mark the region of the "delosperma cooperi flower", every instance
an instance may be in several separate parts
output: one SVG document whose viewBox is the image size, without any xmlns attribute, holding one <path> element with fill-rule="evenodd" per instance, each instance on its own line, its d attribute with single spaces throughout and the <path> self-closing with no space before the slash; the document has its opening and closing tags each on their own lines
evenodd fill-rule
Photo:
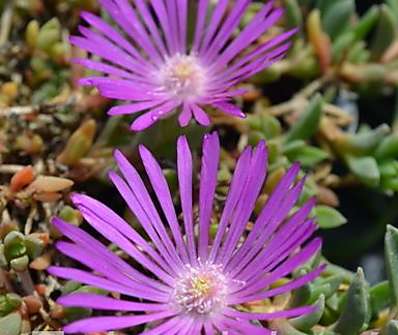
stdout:
<svg viewBox="0 0 398 335">
<path fill-rule="evenodd" d="M 101 242 L 81 229 L 55 217 L 53 224 L 70 242 L 59 241 L 56 246 L 61 252 L 83 264 L 87 269 L 53 266 L 48 269 L 52 275 L 82 283 L 120 294 L 120 299 L 91 293 L 73 293 L 59 298 L 58 303 L 68 307 L 81 307 L 118 312 L 113 316 L 96 316 L 73 322 L 64 328 L 66 333 L 116 330 L 146 324 L 145 334 L 218 334 L 225 331 L 229 334 L 275 334 L 271 330 L 254 325 L 251 321 L 300 316 L 313 311 L 313 307 L 306 306 L 263 313 L 244 312 L 239 306 L 290 292 L 316 278 L 324 270 L 323 265 L 300 277 L 287 280 L 293 271 L 309 261 L 321 248 L 321 239 L 312 237 L 317 226 L 309 216 L 315 202 L 311 198 L 297 210 L 293 209 L 304 186 L 304 179 L 298 180 L 299 166 L 295 163 L 280 181 L 257 216 L 253 216 L 253 211 L 267 174 L 267 150 L 264 142 L 260 142 L 255 148 L 247 147 L 238 160 L 222 212 L 218 215 L 218 206 L 214 206 L 220 148 L 218 134 L 205 135 L 202 154 L 197 216 L 193 202 L 193 164 L 191 152 L 185 137 L 180 137 L 177 144 L 177 169 L 181 214 L 177 211 L 165 177 L 160 166 L 148 149 L 141 145 L 139 152 L 151 187 L 149 192 L 137 171 L 119 151 L 114 152 L 120 173 L 110 172 L 109 177 L 141 225 L 147 237 L 141 235 L 122 218 L 99 201 L 82 194 L 73 194 L 72 200 L 91 227 L 120 250 L 134 262 L 116 255 Z M 210 236 L 211 223 L 217 220 L 217 231 Z M 280 278 L 286 278 L 283 283 L 275 284 Z M 248 221 L 254 222 L 248 231 Z"/>
<path fill-rule="evenodd" d="M 237 34 L 239 26 L 252 0 L 221 0 L 216 2 L 208 0 L 99 0 L 102 9 L 108 13 L 114 25 L 99 17 L 87 12 L 82 12 L 82 18 L 89 24 L 90 28 L 79 26 L 81 36 L 71 36 L 71 43 L 98 57 L 91 59 L 74 59 L 80 64 L 103 75 L 83 78 L 81 84 L 95 86 L 103 97 L 129 102 L 109 109 L 109 115 L 121 115 L 145 112 L 130 125 L 132 130 L 139 131 L 151 126 L 158 120 L 177 112 L 180 126 L 186 126 L 193 117 L 200 125 L 210 125 L 210 119 L 204 108 L 211 107 L 233 116 L 244 117 L 244 113 L 230 100 L 245 91 L 235 86 L 241 82 L 266 68 L 283 57 L 290 45 L 289 39 L 297 30 L 293 30 L 265 39 L 264 34 L 276 23 L 283 13 L 282 8 L 273 8 L 273 0 L 264 5 L 247 25 Z M 197 13 L 191 21 L 190 11 Z"/>
</svg>

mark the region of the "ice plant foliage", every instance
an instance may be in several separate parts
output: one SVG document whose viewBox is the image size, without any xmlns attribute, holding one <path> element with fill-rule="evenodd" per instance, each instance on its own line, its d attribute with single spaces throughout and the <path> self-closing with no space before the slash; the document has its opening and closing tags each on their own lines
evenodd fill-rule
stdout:
<svg viewBox="0 0 398 335">
<path fill-rule="evenodd" d="M 267 172 L 267 154 L 265 143 L 261 142 L 256 148 L 246 148 L 238 161 L 222 214 L 215 217 L 213 205 L 217 182 L 218 160 L 220 147 L 217 134 L 205 135 L 201 165 L 198 216 L 194 214 L 192 182 L 194 177 L 192 170 L 192 155 L 185 137 L 179 137 L 177 148 L 177 163 L 180 194 L 181 216 L 175 209 L 170 191 L 160 166 L 145 146 L 140 146 L 140 155 L 154 194 L 153 198 L 137 171 L 118 150 L 114 155 L 121 173 L 110 172 L 110 178 L 143 227 L 150 241 L 143 237 L 122 218 L 97 200 L 81 194 L 75 194 L 72 199 L 88 223 L 105 238 L 117 246 L 134 261 L 134 265 L 113 253 L 103 244 L 81 229 L 56 218 L 53 223 L 70 241 L 59 241 L 56 246 L 61 252 L 86 266 L 87 270 L 53 266 L 48 269 L 53 275 L 122 294 L 120 299 L 89 293 L 72 293 L 57 300 L 62 305 L 131 313 L 126 315 L 92 317 L 69 324 L 64 329 L 67 333 L 115 330 L 148 323 L 146 334 L 215 334 L 225 331 L 232 334 L 273 334 L 270 330 L 256 326 L 251 321 L 299 316 L 314 310 L 307 306 L 267 313 L 253 313 L 237 310 L 236 306 L 289 292 L 316 278 L 323 270 L 323 265 L 301 277 L 271 288 L 272 284 L 309 260 L 321 247 L 320 238 L 312 238 L 316 225 L 308 216 L 314 205 L 314 199 L 310 200 L 294 213 L 290 214 L 303 188 L 303 180 L 297 180 L 299 165 L 293 165 L 277 186 L 249 231 L 247 227 Z M 210 237 L 211 218 L 218 218 L 217 232 Z"/>
<path fill-rule="evenodd" d="M 251 0 L 220 0 L 216 2 L 209 0 L 99 0 L 102 8 L 108 13 L 114 24 L 107 23 L 104 19 L 87 12 L 81 15 L 91 28 L 80 26 L 81 35 L 70 38 L 72 43 L 97 57 L 93 59 L 76 59 L 75 61 L 90 69 L 104 74 L 81 79 L 82 84 L 95 86 L 104 97 L 129 101 L 125 104 L 109 109 L 109 115 L 119 115 L 145 112 L 131 124 L 131 130 L 140 131 L 150 126 L 160 119 L 168 116 L 178 110 L 180 126 L 186 126 L 192 118 L 202 125 L 209 125 L 210 120 L 203 107 L 210 106 L 230 115 L 244 117 L 243 112 L 231 102 L 232 98 L 243 93 L 236 85 L 282 58 L 289 46 L 289 37 L 294 34 L 295 30 L 283 33 L 259 42 L 260 38 L 278 21 L 282 14 L 282 9 L 273 7 L 273 0 L 262 7 L 249 24 L 236 33 Z M 190 12 L 196 13 L 191 20 Z"/>
</svg>

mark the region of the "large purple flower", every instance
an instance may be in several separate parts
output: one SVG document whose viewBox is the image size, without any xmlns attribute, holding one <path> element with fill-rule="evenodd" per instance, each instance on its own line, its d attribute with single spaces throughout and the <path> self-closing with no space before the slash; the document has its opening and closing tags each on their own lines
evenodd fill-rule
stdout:
<svg viewBox="0 0 398 335">
<path fill-rule="evenodd" d="M 122 294 L 120 299 L 88 293 L 74 293 L 60 298 L 58 302 L 63 305 L 133 313 L 125 315 L 92 317 L 72 323 L 65 327 L 66 333 L 115 330 L 143 324 L 153 325 L 144 334 L 172 334 L 209 335 L 226 331 L 230 334 L 273 334 L 270 330 L 256 326 L 251 321 L 298 316 L 313 311 L 312 307 L 303 307 L 267 313 L 252 313 L 236 309 L 239 305 L 268 298 L 291 291 L 316 278 L 324 270 L 322 266 L 299 278 L 291 280 L 280 286 L 272 285 L 309 260 L 322 246 L 319 238 L 310 239 L 317 226 L 308 216 L 315 203 L 313 198 L 292 214 L 292 210 L 303 188 L 304 180 L 297 180 L 299 165 L 293 165 L 279 183 L 255 220 L 252 213 L 266 176 L 267 166 L 267 154 L 264 141 L 255 148 L 246 148 L 238 161 L 222 214 L 217 216 L 213 207 L 217 181 L 218 159 L 220 148 L 218 135 L 205 135 L 201 167 L 198 218 L 193 207 L 192 178 L 192 155 L 185 137 L 179 137 L 177 165 L 182 216 L 176 212 L 167 182 L 158 163 L 144 146 L 140 146 L 140 154 L 154 194 L 152 198 L 138 172 L 118 150 L 114 155 L 121 173 L 110 172 L 110 178 L 140 223 L 150 241 L 143 237 L 118 215 L 98 201 L 82 194 L 73 195 L 73 201 L 91 226 L 130 257 L 134 264 L 117 256 L 103 244 L 82 230 L 57 218 L 52 222 L 71 242 L 59 241 L 56 246 L 61 252 L 86 266 L 88 270 L 53 266 L 49 270 L 53 275 Z M 218 220 L 218 226 L 214 237 L 209 236 L 211 220 Z M 247 231 L 247 224 L 253 218 L 252 230 Z"/>
<path fill-rule="evenodd" d="M 232 97 L 242 94 L 244 90 L 233 88 L 239 83 L 269 66 L 284 56 L 289 46 L 288 40 L 295 30 L 284 33 L 260 43 L 256 43 L 269 28 L 273 26 L 282 14 L 282 9 L 273 9 L 273 0 L 263 6 L 246 27 L 236 34 L 238 26 L 252 0 L 220 0 L 216 2 L 209 0 L 99 0 L 102 7 L 110 16 L 116 25 L 112 26 L 102 19 L 90 13 L 84 12 L 81 17 L 90 24 L 91 29 L 80 26 L 82 37 L 72 36 L 71 43 L 102 59 L 77 59 L 76 61 L 90 69 L 98 71 L 105 75 L 89 77 L 81 80 L 82 84 L 95 86 L 104 97 L 129 101 L 128 104 L 114 107 L 108 111 L 110 115 L 129 114 L 146 111 L 131 124 L 131 130 L 140 131 L 154 124 L 158 119 L 166 117 L 178 109 L 180 126 L 186 126 L 193 116 L 201 125 L 209 125 L 210 119 L 202 107 L 210 106 L 230 115 L 244 117 L 242 111 L 230 101 Z M 196 10 L 196 17 L 190 22 L 188 13 Z"/>
</svg>

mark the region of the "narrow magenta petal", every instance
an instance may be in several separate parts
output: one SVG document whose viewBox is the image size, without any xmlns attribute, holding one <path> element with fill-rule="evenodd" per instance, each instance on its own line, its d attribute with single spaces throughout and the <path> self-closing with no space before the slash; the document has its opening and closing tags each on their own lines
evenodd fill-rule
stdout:
<svg viewBox="0 0 398 335">
<path fill-rule="evenodd" d="M 156 122 L 158 121 L 158 117 L 155 116 L 152 111 L 149 111 L 140 116 L 131 124 L 130 129 L 137 132 L 142 131 L 150 127 Z"/>
<path fill-rule="evenodd" d="M 268 329 L 261 326 L 256 326 L 247 321 L 242 318 L 237 318 L 232 316 L 230 317 L 225 317 L 220 321 L 215 323 L 218 328 L 223 331 L 225 330 L 229 333 L 231 329 L 237 333 L 235 334 L 242 334 L 265 335 L 272 335 L 275 333 Z M 232 314 L 235 310 L 230 310 L 232 311 L 224 314 L 227 315 Z"/>
<path fill-rule="evenodd" d="M 110 280 L 114 281 L 118 283 L 132 288 L 139 287 L 140 289 L 145 288 L 149 291 L 153 291 L 155 289 L 149 286 L 145 282 L 141 283 L 137 282 L 134 278 L 133 280 L 118 269 L 114 267 L 112 261 L 103 261 L 107 259 L 98 258 L 98 256 L 92 254 L 86 250 L 87 248 L 82 247 L 73 243 L 69 243 L 62 241 L 56 243 L 56 247 L 59 251 L 92 269 L 93 271 Z"/>
<path fill-rule="evenodd" d="M 185 135 L 178 138 L 177 147 L 177 168 L 181 202 L 184 222 L 185 233 L 187 237 L 187 242 L 188 250 L 192 263 L 196 262 L 197 257 L 194 236 L 193 225 L 192 180 L 192 155 Z"/>
<path fill-rule="evenodd" d="M 241 319 L 254 320 L 271 320 L 281 318 L 291 318 L 300 316 L 311 313 L 315 311 L 317 307 L 315 306 L 304 306 L 286 310 L 268 313 L 258 313 L 242 312 L 228 308 L 224 312 L 224 314 L 233 317 Z"/>
<path fill-rule="evenodd" d="M 142 75 L 141 78 L 132 72 L 128 71 L 117 66 L 107 64 L 103 62 L 96 61 L 88 59 L 74 58 L 70 60 L 77 64 L 79 64 L 89 69 L 118 77 L 125 79 L 136 81 L 142 80 Z M 81 83 L 85 83 L 84 82 L 85 77 Z"/>
<path fill-rule="evenodd" d="M 137 13 L 139 13 L 142 18 L 143 23 L 147 28 L 153 40 L 153 42 L 164 57 L 167 55 L 167 51 L 164 43 L 162 39 L 161 34 L 158 29 L 158 28 L 150 11 L 145 0 L 136 0 L 134 1 L 137 7 Z"/>
<path fill-rule="evenodd" d="M 195 32 L 194 37 L 192 49 L 193 52 L 197 52 L 199 48 L 201 42 L 203 38 L 205 27 L 207 13 L 209 2 L 209 0 L 199 0 L 197 7 L 198 5 L 196 20 Z"/>
<path fill-rule="evenodd" d="M 164 311 L 169 308 L 169 304 L 147 303 L 133 302 L 129 301 L 116 299 L 101 295 L 90 293 L 73 293 L 68 295 L 62 296 L 57 299 L 57 303 L 62 305 L 66 307 L 78 307 L 98 309 L 104 310 L 125 311 Z"/>
<path fill-rule="evenodd" d="M 141 22 L 137 15 L 135 10 L 131 5 L 128 0 L 114 0 L 115 4 L 120 12 L 126 20 L 126 24 L 129 26 L 130 36 L 133 40 L 137 42 L 146 53 L 150 61 L 157 63 L 161 61 L 161 56 L 159 52 L 156 48 L 151 39 L 147 33 L 146 29 L 142 26 Z"/>
<path fill-rule="evenodd" d="M 213 261 L 219 256 L 219 250 L 223 239 L 229 225 L 235 209 L 239 202 L 242 201 L 241 193 L 244 186 L 249 176 L 250 172 L 250 166 L 252 151 L 250 147 L 247 147 L 243 152 L 239 158 L 232 179 L 228 194 L 222 214 L 218 227 L 215 239 L 213 243 L 212 249 L 210 255 L 210 260 Z"/>
<path fill-rule="evenodd" d="M 222 53 L 218 59 L 225 65 L 239 53 L 260 37 L 266 31 L 274 24 L 275 24 L 282 14 L 282 10 L 278 9 L 274 11 L 271 11 L 272 5 L 273 5 L 271 0 L 259 11 L 251 21 L 231 44 Z"/>
<path fill-rule="evenodd" d="M 167 321 L 149 330 L 142 332 L 141 335 L 152 335 L 167 334 L 169 335 L 176 334 L 185 326 L 183 325 L 187 323 L 192 322 L 192 319 L 190 318 L 179 315 L 179 316 L 174 317 Z"/>
<path fill-rule="evenodd" d="M 243 276 L 244 272 L 248 270 L 244 269 L 248 263 L 251 262 L 250 267 L 254 269 L 262 261 L 262 255 L 268 254 L 268 259 L 270 258 L 268 250 L 274 251 L 276 246 L 282 245 L 284 241 L 292 236 L 292 232 L 301 225 L 309 214 L 314 205 L 314 201 L 312 200 L 290 219 L 283 226 L 277 234 L 273 234 L 282 224 L 285 221 L 300 195 L 304 186 L 304 182 L 303 180 L 287 192 L 283 200 L 279 203 L 277 208 L 272 212 L 265 228 L 255 242 L 249 246 L 249 250 L 243 254 L 243 258 L 237 254 L 226 267 L 227 271 L 231 270 L 231 274 L 234 275 L 238 273 Z M 259 254 L 258 254 L 262 248 L 264 250 Z M 266 249 L 262 247 L 267 244 Z M 272 238 L 271 242 L 268 241 Z"/>
<path fill-rule="evenodd" d="M 108 239 L 119 245 L 122 249 L 148 269 L 158 276 L 158 278 L 166 282 L 171 285 L 173 284 L 173 277 L 175 274 L 176 264 L 174 260 L 167 251 L 163 244 L 158 237 L 152 226 L 147 226 L 147 231 L 150 235 L 153 241 L 158 244 L 156 246 L 162 258 L 157 258 L 157 253 L 155 253 L 154 262 L 143 254 L 133 245 L 128 243 L 125 238 L 112 229 L 108 232 L 101 232 L 104 234 L 108 234 Z M 116 174 L 111 172 L 109 175 L 112 181 L 118 189 L 124 198 L 131 196 L 131 191 L 121 178 Z M 134 200 L 130 199 L 130 204 Z"/>
<path fill-rule="evenodd" d="M 115 43 L 123 48 L 133 56 L 135 56 L 138 52 L 129 41 L 126 40 L 121 34 L 105 21 L 99 17 L 88 12 L 84 11 L 81 14 L 82 18 L 93 27 L 97 29 Z"/>
<path fill-rule="evenodd" d="M 115 99 L 130 100 L 145 101 L 162 98 L 148 90 L 148 87 L 143 85 L 144 84 L 138 85 L 137 83 L 133 84 L 131 81 L 118 79 L 97 78 L 86 78 L 88 84 L 95 86 L 99 90 L 103 96 Z"/>
<path fill-rule="evenodd" d="M 200 124 L 204 126 L 209 126 L 211 122 L 209 117 L 205 111 L 200 107 L 196 104 L 192 104 L 191 107 L 195 120 Z"/>
<path fill-rule="evenodd" d="M 167 0 L 169 1 L 164 1 L 165 8 L 167 13 L 167 18 L 168 20 L 172 43 L 174 47 L 175 48 L 173 48 L 176 53 L 182 53 L 179 33 L 180 35 L 180 30 L 178 26 L 178 16 L 176 0 Z"/>
<path fill-rule="evenodd" d="M 148 314 L 146 315 L 120 316 L 114 316 L 94 317 L 76 321 L 64 327 L 64 332 L 68 334 L 74 333 L 100 332 L 123 329 L 150 322 L 163 319 L 174 315 L 174 312 L 167 311 L 165 312 Z"/>
<path fill-rule="evenodd" d="M 217 3 L 211 17 L 210 22 L 207 28 L 203 41 L 199 50 L 199 53 L 205 53 L 205 52 L 209 47 L 209 45 L 211 41 L 215 36 L 218 29 L 223 18 L 228 5 L 228 0 L 219 0 L 221 1 L 217 1 Z"/>
<path fill-rule="evenodd" d="M 126 158 L 120 151 L 116 150 L 114 156 L 120 170 L 130 189 L 129 195 L 124 194 L 126 202 L 134 197 L 135 197 L 136 202 L 130 202 L 131 208 L 135 214 L 138 211 L 144 213 L 148 223 L 147 227 L 151 226 L 154 232 L 151 236 L 154 242 L 164 256 L 169 255 L 167 260 L 170 265 L 177 273 L 182 264 L 181 260 L 177 253 L 176 249 L 168 235 L 164 225 L 145 185 L 137 170 L 130 164 Z"/>
<path fill-rule="evenodd" d="M 259 196 L 267 171 L 267 152 L 264 141 L 261 141 L 254 150 L 251 160 L 250 175 L 240 194 L 241 200 L 232 218 L 233 225 L 232 225 L 226 236 L 226 242 L 223 246 L 218 257 L 218 261 L 222 263 L 224 268 L 230 258 L 238 242 L 246 228 L 247 224 L 254 209 L 257 198 Z"/>
<path fill-rule="evenodd" d="M 201 166 L 200 182 L 199 205 L 199 231 L 198 254 L 201 259 L 207 259 L 209 246 L 210 223 L 213 207 L 214 198 L 217 182 L 218 165 L 220 152 L 220 143 L 217 133 L 205 135 L 203 142 L 203 148 Z"/>
<path fill-rule="evenodd" d="M 188 2 L 191 0 L 177 0 L 176 3 L 177 13 L 178 19 L 179 40 L 180 49 L 179 47 L 180 52 L 185 53 L 187 52 L 188 27 Z"/>
<path fill-rule="evenodd" d="M 76 281 L 87 285 L 91 285 L 105 290 L 117 292 L 133 297 L 146 299 L 164 303 L 169 301 L 169 295 L 164 293 L 152 294 L 154 293 L 145 292 L 142 288 L 138 290 L 122 285 L 107 279 L 82 270 L 66 267 L 51 266 L 47 271 L 52 275 L 66 279 Z"/>
<path fill-rule="evenodd" d="M 213 325 L 211 321 L 206 321 L 204 325 L 205 334 L 208 335 L 215 335 L 216 333 L 216 332 Z"/>
<path fill-rule="evenodd" d="M 165 101 L 163 100 L 154 100 L 139 102 L 131 104 L 122 105 L 113 107 L 108 111 L 108 115 L 120 115 L 131 114 L 144 111 L 157 106 L 163 103 Z"/>
<path fill-rule="evenodd" d="M 252 0 L 236 0 L 232 9 L 228 14 L 225 20 L 221 25 L 219 30 L 214 39 L 209 45 L 207 51 L 203 56 L 207 61 L 211 62 L 213 59 L 213 55 L 217 54 L 225 45 L 231 35 L 238 26 L 240 21 L 251 1 Z"/>
<path fill-rule="evenodd" d="M 271 235 L 275 227 L 267 224 L 272 219 L 275 212 L 280 208 L 279 203 L 283 200 L 292 184 L 296 178 L 300 170 L 299 164 L 293 164 L 292 166 L 277 185 L 261 211 L 253 227 L 245 241 L 232 260 L 231 265 L 234 266 L 242 259 L 239 258 L 251 251 L 255 248 L 261 248 L 262 244 L 255 246 L 253 244 L 256 239 L 260 236 L 264 239 L 268 239 Z"/>
<path fill-rule="evenodd" d="M 245 115 L 240 108 L 232 104 L 225 102 L 217 102 L 212 104 L 215 108 L 219 109 L 226 114 L 227 114 L 243 118 L 245 117 Z"/>
<path fill-rule="evenodd" d="M 174 17 L 168 17 L 164 1 L 152 1 L 151 4 L 153 8 L 156 15 L 157 20 L 159 20 L 161 26 L 166 40 L 166 44 L 170 54 L 175 54 L 176 52 L 176 40 L 172 30 L 170 21 L 177 19 Z"/>
<path fill-rule="evenodd" d="M 85 252 L 88 254 L 94 254 L 98 258 L 108 263 L 112 264 L 115 269 L 131 278 L 133 278 L 138 281 L 167 292 L 169 291 L 169 287 L 165 286 L 141 273 L 133 268 L 128 264 L 109 250 L 97 240 L 79 228 L 64 222 L 58 218 L 54 218 L 51 223 L 63 234 L 82 248 L 90 244 L 90 249 Z M 82 256 L 80 260 L 85 260 Z"/>
<path fill-rule="evenodd" d="M 179 116 L 178 120 L 181 127 L 186 127 L 189 123 L 192 118 L 192 111 L 190 105 L 186 103 L 184 103 L 182 110 L 182 111 Z"/>
<path fill-rule="evenodd" d="M 248 285 L 241 289 L 240 293 L 237 294 L 237 296 L 246 296 L 262 290 L 279 279 L 289 274 L 295 270 L 299 266 L 306 262 L 318 252 L 321 247 L 322 241 L 318 238 L 316 238 L 296 254 L 289 258 L 284 262 L 278 266 L 275 270 L 269 273 L 262 279 L 256 280 L 251 283 L 251 285 Z"/>
<path fill-rule="evenodd" d="M 247 302 L 257 301 L 265 299 L 288 292 L 290 292 L 296 289 L 301 287 L 317 278 L 326 268 L 326 264 L 321 266 L 305 275 L 304 275 L 285 284 L 276 288 L 265 291 L 246 297 L 241 298 L 237 298 L 231 297 L 230 304 L 241 304 Z"/>
<path fill-rule="evenodd" d="M 184 262 L 188 262 L 188 258 L 185 243 L 182 234 L 180 230 L 177 216 L 168 184 L 159 165 L 156 160 L 147 148 L 141 145 L 139 149 L 140 154 L 147 173 L 156 194 L 159 203 L 163 210 L 168 222 L 175 241 L 177 246 L 177 249 Z"/>
<path fill-rule="evenodd" d="M 159 266 L 139 250 L 118 228 L 121 229 L 124 225 L 120 226 L 111 221 L 111 223 L 106 220 L 105 211 L 99 212 L 91 211 L 87 204 L 87 198 L 84 204 L 78 204 L 76 195 L 73 198 L 74 203 L 76 204 L 86 220 L 91 225 L 99 232 L 110 241 L 114 243 L 149 270 L 153 272 L 160 279 L 169 283 L 173 282 L 172 278 L 167 271 L 171 271 L 170 267 L 157 257 L 157 254 L 145 243 L 142 244 L 146 251 L 151 252 L 151 255 L 161 267 Z M 134 238 L 134 232 L 128 237 Z M 162 266 L 166 271 L 162 270 Z M 126 230 L 131 232 L 131 230 Z"/>
<path fill-rule="evenodd" d="M 163 118 L 174 111 L 175 108 L 178 107 L 179 103 L 174 101 L 170 101 L 156 107 L 150 111 L 137 118 L 131 125 L 131 130 L 136 131 L 141 131 L 150 127 L 161 118 Z"/>
</svg>

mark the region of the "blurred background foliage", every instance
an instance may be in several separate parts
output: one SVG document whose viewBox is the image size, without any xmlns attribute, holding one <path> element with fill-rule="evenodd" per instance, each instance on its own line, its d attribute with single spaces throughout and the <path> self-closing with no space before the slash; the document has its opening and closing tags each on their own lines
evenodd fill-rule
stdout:
<svg viewBox="0 0 398 335">
<path fill-rule="evenodd" d="M 397 308 L 398 292 L 398 230 L 392 226 L 398 225 L 398 32 L 398 0 L 278 0 L 275 5 L 286 7 L 284 22 L 270 30 L 264 39 L 292 27 L 300 29 L 286 58 L 245 83 L 248 92 L 237 101 L 249 116 L 243 120 L 233 119 L 209 109 L 214 126 L 221 134 L 223 148 L 217 200 L 224 200 L 237 156 L 245 146 L 266 138 L 269 152 L 269 176 L 257 205 L 260 209 L 275 185 L 292 162 L 301 161 L 303 173 L 308 175 L 304 193 L 298 205 L 311 196 L 317 196 L 318 204 L 313 214 L 318 216 L 319 233 L 325 240 L 323 255 L 297 271 L 297 275 L 305 273 L 318 263 L 327 259 L 331 263 L 322 278 L 288 295 L 242 307 L 257 311 L 271 310 L 289 305 L 315 304 L 320 307 L 312 315 L 298 319 L 274 321 L 270 324 L 282 334 L 342 334 L 398 334 Z M 0 315 L 0 334 L 15 335 L 32 330 L 59 329 L 63 322 L 92 314 L 91 310 L 65 309 L 55 303 L 57 297 L 66 292 L 96 290 L 73 282 L 61 283 L 46 274 L 45 270 L 51 263 L 72 262 L 55 253 L 53 242 L 61 236 L 49 226 L 49 219 L 56 214 L 75 225 L 83 224 L 79 213 L 70 206 L 68 195 L 72 190 L 86 192 L 121 212 L 139 230 L 138 223 L 123 205 L 106 178 L 106 172 L 113 167 L 112 150 L 118 146 L 135 162 L 137 143 L 145 143 L 160 158 L 170 185 L 177 195 L 174 155 L 176 138 L 182 132 L 189 134 L 191 145 L 198 149 L 204 130 L 193 124 L 180 131 L 174 118 L 165 120 L 144 133 L 134 134 L 128 131 L 129 117 L 107 117 L 105 111 L 113 103 L 99 96 L 95 90 L 77 87 L 77 80 L 88 72 L 69 60 L 85 54 L 68 44 L 68 36 L 76 33 L 81 9 L 102 13 L 96 0 L 0 0 Z M 247 23 L 261 6 L 261 2 L 254 1 L 241 24 Z M 214 229 L 218 223 L 214 213 Z"/>
</svg>

